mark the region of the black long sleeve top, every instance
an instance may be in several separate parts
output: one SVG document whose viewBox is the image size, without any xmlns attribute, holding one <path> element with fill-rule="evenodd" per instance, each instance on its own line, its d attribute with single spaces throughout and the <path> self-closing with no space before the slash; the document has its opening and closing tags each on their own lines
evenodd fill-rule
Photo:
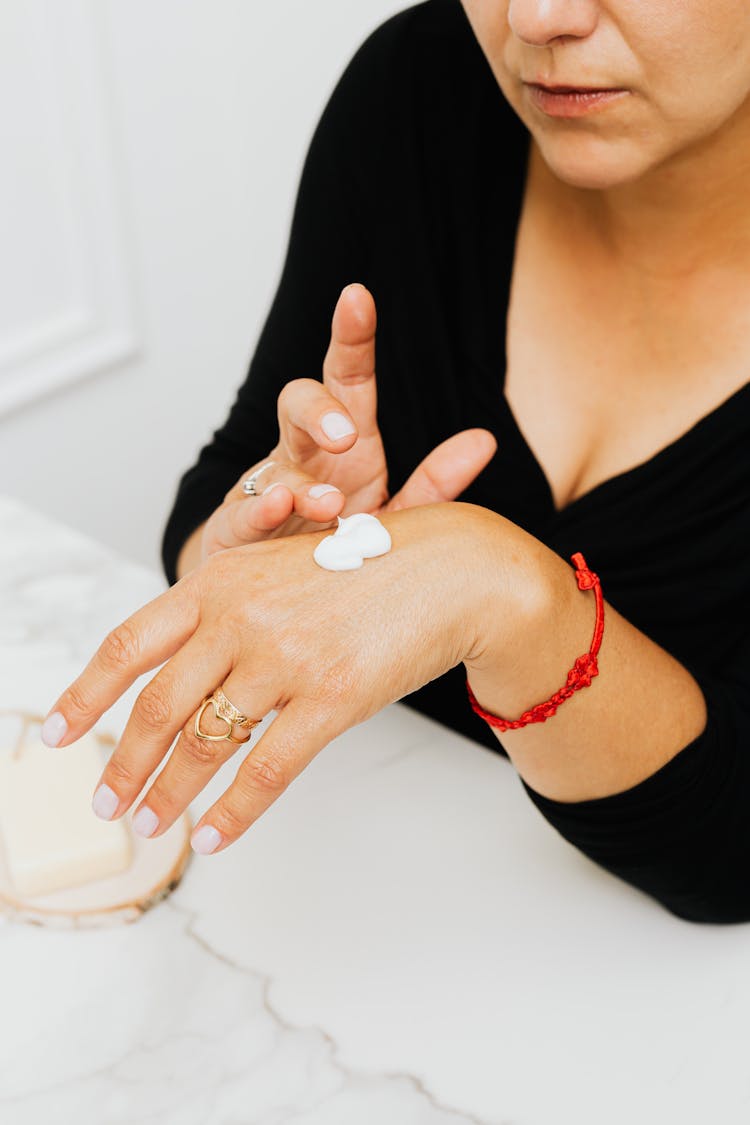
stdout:
<svg viewBox="0 0 750 1125">
<path fill-rule="evenodd" d="M 167 580 L 173 584 L 178 553 L 189 534 L 207 518 L 242 472 L 266 455 L 277 441 L 276 399 L 286 381 L 302 376 L 320 378 L 335 301 L 344 284 L 359 280 L 372 291 L 378 310 L 376 353 L 380 424 L 393 492 L 399 488 L 420 460 L 443 439 L 461 429 L 482 425 L 498 437 L 498 454 L 461 498 L 503 513 L 566 559 L 579 550 L 601 577 L 605 598 L 629 620 L 691 669 L 711 704 L 703 746 L 746 739 L 750 721 L 750 651 L 747 622 L 750 549 L 750 391 L 747 384 L 650 459 L 610 478 L 557 512 L 549 486 L 504 397 L 505 318 L 530 135 L 504 99 L 458 0 L 428 0 L 389 19 L 362 44 L 336 85 L 312 139 L 301 177 L 283 272 L 250 365 L 228 417 L 182 477 L 163 538 L 162 557 Z M 491 731 L 469 708 L 460 667 L 410 696 L 406 702 L 498 752 L 503 752 Z"/>
</svg>

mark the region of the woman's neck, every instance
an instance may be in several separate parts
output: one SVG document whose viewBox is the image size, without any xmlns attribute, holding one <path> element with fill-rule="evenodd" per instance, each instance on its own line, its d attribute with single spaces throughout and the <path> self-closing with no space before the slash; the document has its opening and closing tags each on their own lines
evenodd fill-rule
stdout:
<svg viewBox="0 0 750 1125">
<path fill-rule="evenodd" d="M 637 275 L 642 283 L 650 278 L 656 283 L 675 284 L 717 267 L 750 271 L 750 104 L 716 133 L 633 182 L 605 190 L 582 189 L 563 183 L 549 170 L 536 147 L 532 144 L 532 171 L 542 192 L 553 202 L 558 219 L 571 223 L 573 236 L 595 241 L 610 260 L 614 257 L 619 268 Z"/>
</svg>

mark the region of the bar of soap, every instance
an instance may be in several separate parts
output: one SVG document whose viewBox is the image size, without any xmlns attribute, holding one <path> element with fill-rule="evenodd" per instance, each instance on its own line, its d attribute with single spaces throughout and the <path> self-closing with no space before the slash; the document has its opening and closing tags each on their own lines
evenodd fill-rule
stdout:
<svg viewBox="0 0 750 1125">
<path fill-rule="evenodd" d="M 132 843 L 123 821 L 107 822 L 97 817 L 91 807 L 92 795 L 103 769 L 104 762 L 95 736 L 89 733 L 65 749 L 49 749 L 38 740 L 25 743 L 19 750 L 0 752 L 0 827 L 9 877 L 20 896 L 35 896 L 86 883 L 119 873 L 128 867 L 132 858 Z"/>
</svg>

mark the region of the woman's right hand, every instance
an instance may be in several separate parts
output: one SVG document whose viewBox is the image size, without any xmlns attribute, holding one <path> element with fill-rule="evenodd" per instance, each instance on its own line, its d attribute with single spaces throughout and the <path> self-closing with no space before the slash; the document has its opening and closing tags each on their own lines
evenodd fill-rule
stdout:
<svg viewBox="0 0 750 1125">
<path fill-rule="evenodd" d="M 278 399 L 279 442 L 267 457 L 245 471 L 201 529 L 199 561 L 225 548 L 328 526 L 339 516 L 359 512 L 375 513 L 454 499 L 464 491 L 495 454 L 496 438 L 486 429 L 464 430 L 441 443 L 419 464 L 397 495 L 389 497 L 387 461 L 378 425 L 375 367 L 376 312 L 373 297 L 363 285 L 355 283 L 344 288 L 335 306 L 329 347 L 323 365 L 323 382 L 305 377 L 286 384 Z M 257 478 L 257 496 L 246 496 L 241 483 L 270 461 L 274 463 Z"/>
</svg>

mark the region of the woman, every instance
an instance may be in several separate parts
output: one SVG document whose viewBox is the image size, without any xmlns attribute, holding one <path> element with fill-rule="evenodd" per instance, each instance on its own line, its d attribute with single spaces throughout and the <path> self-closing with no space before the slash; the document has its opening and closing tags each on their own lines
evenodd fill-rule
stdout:
<svg viewBox="0 0 750 1125">
<path fill-rule="evenodd" d="M 172 588 L 111 632 L 80 677 L 59 698 L 45 727 L 48 742 L 66 745 L 85 732 L 139 674 L 167 662 L 141 693 L 93 801 L 100 816 L 122 816 L 179 734 L 174 754 L 140 802 L 134 823 L 146 836 L 163 833 L 246 736 L 249 722 L 276 708 L 278 715 L 195 830 L 194 848 L 207 853 L 231 845 L 331 738 L 399 697 L 510 757 L 536 807 L 574 846 L 684 919 L 725 923 L 750 920 L 750 768 L 747 754 L 749 655 L 747 645 L 750 221 L 745 172 L 750 158 L 750 11 L 742 0 L 510 0 L 428 0 L 386 22 L 360 48 L 335 89 L 313 139 L 301 181 L 284 272 L 248 374 L 227 421 L 183 478 L 164 537 L 163 560 Z M 337 514 L 377 512 L 393 537 L 392 551 L 348 575 L 321 570 L 311 556 Z M 606 603 L 603 637 L 597 585 L 585 562 L 599 575 Z M 478 713 L 468 706 L 467 675 Z"/>
</svg>

